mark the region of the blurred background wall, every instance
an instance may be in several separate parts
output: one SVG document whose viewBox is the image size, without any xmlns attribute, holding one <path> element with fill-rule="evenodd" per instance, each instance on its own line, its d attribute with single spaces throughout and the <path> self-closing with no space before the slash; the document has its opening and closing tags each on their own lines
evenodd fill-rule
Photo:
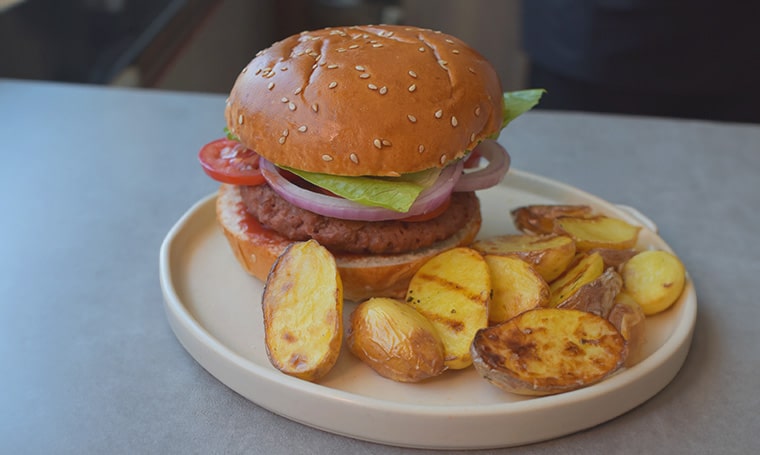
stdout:
<svg viewBox="0 0 760 455">
<path fill-rule="evenodd" d="M 499 72 L 506 90 L 518 88 L 523 85 L 524 61 L 518 43 L 519 17 L 519 0 L 82 0 L 36 0 L 16 1 L 0 0 L 0 77 L 64 81 L 188 91 L 223 93 L 229 90 L 238 72 L 257 52 L 275 41 L 304 30 L 339 25 L 390 23 L 416 25 L 441 30 L 463 39 L 490 59 Z"/>
</svg>

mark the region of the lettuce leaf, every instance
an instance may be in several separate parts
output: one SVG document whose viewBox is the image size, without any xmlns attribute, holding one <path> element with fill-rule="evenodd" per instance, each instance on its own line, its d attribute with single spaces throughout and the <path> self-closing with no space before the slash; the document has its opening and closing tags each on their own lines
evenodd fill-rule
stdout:
<svg viewBox="0 0 760 455">
<path fill-rule="evenodd" d="M 542 95 L 547 91 L 544 89 L 527 89 L 518 91 L 506 92 L 503 95 L 503 114 L 502 129 L 508 125 L 513 120 L 522 114 L 528 111 L 538 104 Z"/>
<path fill-rule="evenodd" d="M 399 212 L 406 213 L 422 191 L 430 186 L 435 182 L 440 171 L 439 169 L 433 169 L 402 175 L 401 177 L 391 178 L 363 176 L 345 176 L 324 174 L 304 171 L 291 168 L 284 168 L 311 183 L 346 199 L 368 206 L 374 206 L 386 208 Z"/>
</svg>

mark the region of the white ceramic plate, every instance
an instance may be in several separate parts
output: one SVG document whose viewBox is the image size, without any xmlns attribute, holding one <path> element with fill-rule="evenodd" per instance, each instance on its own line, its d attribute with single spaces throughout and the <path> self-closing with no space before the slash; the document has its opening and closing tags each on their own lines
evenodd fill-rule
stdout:
<svg viewBox="0 0 760 455">
<path fill-rule="evenodd" d="M 484 448 L 515 446 L 562 436 L 605 422 L 637 406 L 665 387 L 681 368 L 689 348 L 696 317 L 696 295 L 690 280 L 679 302 L 664 313 L 648 319 L 643 361 L 596 385 L 560 395 L 532 398 L 506 394 L 479 377 L 473 368 L 446 372 L 442 376 L 421 384 L 402 384 L 380 377 L 344 349 L 335 367 L 318 385 L 284 375 L 271 367 L 265 352 L 260 298 L 263 284 L 241 271 L 215 221 L 213 194 L 194 205 L 169 232 L 160 251 L 160 277 L 165 299 L 165 309 L 172 329 L 186 350 L 207 370 L 220 381 L 249 400 L 282 416 L 322 430 L 370 441 L 399 446 L 445 449 Z M 500 186 L 479 193 L 484 220 L 480 237 L 515 232 L 508 211 L 517 206 L 538 203 L 586 203 L 602 212 L 645 226 L 640 235 L 641 246 L 670 250 L 657 234 L 655 225 L 632 208 L 613 205 L 567 185 L 512 169 Z M 354 307 L 349 302 L 344 309 L 347 316 Z"/>
</svg>

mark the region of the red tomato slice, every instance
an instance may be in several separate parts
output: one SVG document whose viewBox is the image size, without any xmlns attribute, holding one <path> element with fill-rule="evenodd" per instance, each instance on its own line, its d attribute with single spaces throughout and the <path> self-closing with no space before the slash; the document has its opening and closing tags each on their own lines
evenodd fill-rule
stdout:
<svg viewBox="0 0 760 455">
<path fill-rule="evenodd" d="M 206 173 L 213 179 L 225 183 L 236 185 L 259 185 L 266 182 L 259 168 L 259 155 L 252 150 L 247 148 L 237 141 L 222 138 L 211 142 L 202 147 L 198 155 L 200 163 Z"/>
<path fill-rule="evenodd" d="M 451 199 L 450 197 L 439 206 L 430 212 L 423 214 L 406 217 L 401 219 L 400 221 L 411 222 L 416 222 L 427 221 L 437 217 L 444 213 L 450 205 Z"/>
</svg>

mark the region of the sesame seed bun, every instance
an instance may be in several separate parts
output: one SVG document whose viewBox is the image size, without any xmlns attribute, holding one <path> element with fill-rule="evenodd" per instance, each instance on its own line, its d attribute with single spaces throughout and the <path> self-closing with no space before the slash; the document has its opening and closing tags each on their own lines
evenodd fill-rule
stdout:
<svg viewBox="0 0 760 455">
<path fill-rule="evenodd" d="M 260 52 L 240 73 L 229 96 L 225 113 L 228 127 L 247 146 L 274 163 L 303 170 L 338 175 L 367 175 L 392 176 L 445 165 L 462 156 L 483 139 L 500 130 L 502 119 L 502 88 L 495 70 L 484 57 L 457 38 L 436 31 L 404 26 L 357 26 L 318 30 L 291 36 Z"/>
</svg>

